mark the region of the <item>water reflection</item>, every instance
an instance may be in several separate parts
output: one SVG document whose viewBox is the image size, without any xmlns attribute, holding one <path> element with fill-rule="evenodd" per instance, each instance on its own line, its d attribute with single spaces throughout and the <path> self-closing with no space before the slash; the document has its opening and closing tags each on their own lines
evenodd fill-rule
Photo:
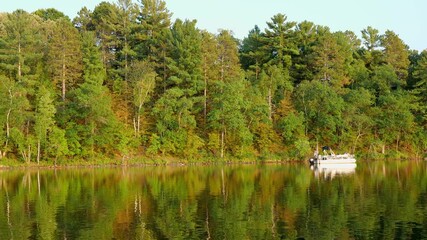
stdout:
<svg viewBox="0 0 427 240">
<path fill-rule="evenodd" d="M 335 173 L 333 178 L 316 177 L 316 174 L 332 174 L 331 170 L 319 169 L 313 171 L 305 165 L 273 165 L 137 168 L 10 171 L 0 171 L 0 239 L 288 239 L 390 239 L 427 238 L 427 167 L 425 162 L 378 162 L 366 164 L 358 164 L 356 172 L 353 168 L 350 174 Z"/>
<path fill-rule="evenodd" d="M 356 163 L 349 163 L 347 164 L 319 164 L 311 165 L 310 168 L 315 174 L 316 177 L 329 178 L 331 179 L 338 175 L 346 175 L 355 173 L 357 165 Z"/>
</svg>

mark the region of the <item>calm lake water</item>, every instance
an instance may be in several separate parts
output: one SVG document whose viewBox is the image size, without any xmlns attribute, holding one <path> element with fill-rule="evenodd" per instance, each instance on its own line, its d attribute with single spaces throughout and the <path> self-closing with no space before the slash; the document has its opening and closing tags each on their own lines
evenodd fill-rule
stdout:
<svg viewBox="0 0 427 240">
<path fill-rule="evenodd" d="M 427 239 L 427 162 L 375 162 L 358 164 L 357 168 L 339 169 L 312 169 L 303 164 L 220 166 L 117 168 L 0 171 L 0 239 Z"/>
</svg>

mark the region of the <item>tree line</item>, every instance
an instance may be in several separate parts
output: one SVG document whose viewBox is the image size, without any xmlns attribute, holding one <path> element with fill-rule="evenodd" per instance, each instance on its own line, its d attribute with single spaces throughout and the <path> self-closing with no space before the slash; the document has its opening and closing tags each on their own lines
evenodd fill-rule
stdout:
<svg viewBox="0 0 427 240">
<path fill-rule="evenodd" d="M 284 14 L 273 15 L 264 31 L 256 25 L 243 40 L 236 39 L 231 31 L 223 30 L 213 33 L 198 29 L 196 20 L 171 20 L 172 15 L 162 0 L 141 0 L 137 3 L 127 0 L 119 0 L 113 3 L 103 1 L 92 10 L 83 7 L 73 20 L 56 9 L 41 9 L 31 13 L 20 10 L 0 15 L 0 157 L 28 162 L 60 159 L 66 162 L 74 158 L 91 159 L 101 156 L 120 158 L 130 156 L 171 156 L 181 158 L 258 158 L 303 159 L 319 144 L 358 153 L 362 156 L 403 158 L 423 156 L 427 146 L 426 115 L 427 87 L 427 51 L 420 52 L 411 49 L 391 30 L 382 33 L 370 26 L 361 31 L 361 39 L 351 31 L 332 32 L 328 27 L 306 21 L 298 22 L 289 21 Z"/>
</svg>

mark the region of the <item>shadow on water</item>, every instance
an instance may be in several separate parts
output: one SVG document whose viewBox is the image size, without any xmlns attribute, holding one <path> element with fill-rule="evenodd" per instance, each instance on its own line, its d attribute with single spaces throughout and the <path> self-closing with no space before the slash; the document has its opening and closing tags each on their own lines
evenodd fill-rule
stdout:
<svg viewBox="0 0 427 240">
<path fill-rule="evenodd" d="M 235 239 L 376 239 L 381 238 L 414 239 L 427 238 L 427 164 L 423 162 L 373 162 L 338 168 L 312 168 L 303 164 L 277 165 L 205 166 L 126 168 L 0 171 L 0 239 Z"/>
</svg>

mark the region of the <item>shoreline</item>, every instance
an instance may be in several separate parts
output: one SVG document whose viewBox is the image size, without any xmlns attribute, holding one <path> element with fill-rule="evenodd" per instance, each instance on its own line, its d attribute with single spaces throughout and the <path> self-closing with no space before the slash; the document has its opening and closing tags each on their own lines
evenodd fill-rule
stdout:
<svg viewBox="0 0 427 240">
<path fill-rule="evenodd" d="M 56 169 L 89 168 L 101 168 L 136 167 L 177 167 L 200 166 L 227 165 L 245 165 L 268 164 L 306 164 L 308 161 L 298 160 L 225 160 L 217 160 L 189 161 L 185 161 L 181 160 L 175 161 L 168 161 L 166 160 L 161 162 L 157 161 L 152 161 L 151 163 L 147 161 L 133 161 L 130 163 L 123 163 L 119 162 L 115 163 L 92 163 L 88 162 L 86 163 L 78 162 L 66 164 L 60 164 L 54 165 L 43 163 L 44 164 L 31 163 L 29 164 L 25 163 L 14 165 L 0 165 L 0 170 L 27 169 Z"/>
</svg>

